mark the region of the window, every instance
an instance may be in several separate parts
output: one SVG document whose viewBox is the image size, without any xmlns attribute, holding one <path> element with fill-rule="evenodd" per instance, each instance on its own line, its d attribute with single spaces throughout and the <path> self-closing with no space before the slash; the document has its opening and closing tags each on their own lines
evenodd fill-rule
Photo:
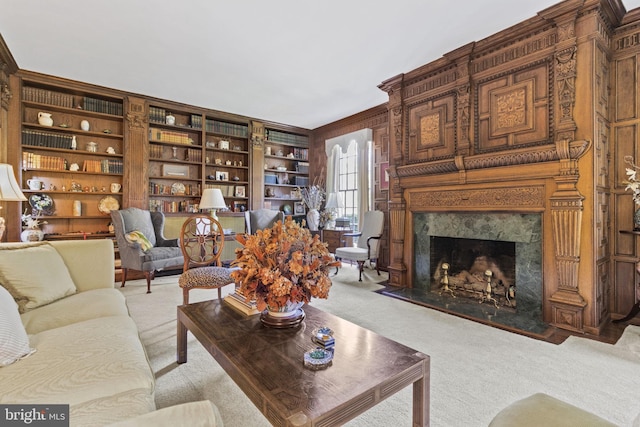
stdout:
<svg viewBox="0 0 640 427">
<path fill-rule="evenodd" d="M 338 216 L 349 220 L 351 229 L 358 230 L 358 217 L 371 208 L 373 198 L 371 181 L 372 177 L 372 140 L 373 135 L 371 129 L 363 129 L 325 140 L 325 149 L 327 156 L 327 171 L 326 188 L 328 193 L 337 192 L 344 206 L 338 210 Z"/>
<path fill-rule="evenodd" d="M 349 218 L 352 229 L 357 229 L 358 205 L 359 198 L 358 191 L 358 180 L 357 143 L 354 141 L 349 144 L 347 152 L 343 154 L 340 150 L 338 179 L 339 183 L 338 187 L 340 196 L 344 204 L 344 208 L 338 213 L 342 217 Z"/>
</svg>

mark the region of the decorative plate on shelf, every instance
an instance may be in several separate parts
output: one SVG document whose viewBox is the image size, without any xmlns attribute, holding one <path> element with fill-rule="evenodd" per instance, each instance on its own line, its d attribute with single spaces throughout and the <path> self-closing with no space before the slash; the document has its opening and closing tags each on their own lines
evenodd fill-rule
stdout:
<svg viewBox="0 0 640 427">
<path fill-rule="evenodd" d="M 290 215 L 292 213 L 292 209 L 291 205 L 287 204 L 286 203 L 283 207 L 283 211 L 286 215 Z"/>
<path fill-rule="evenodd" d="M 104 214 L 109 214 L 111 210 L 118 210 L 120 206 L 118 200 L 115 198 L 111 196 L 106 196 L 99 201 L 98 206 L 99 211 Z"/>
<path fill-rule="evenodd" d="M 171 194 L 174 195 L 184 195 L 186 191 L 185 185 L 182 183 L 177 182 L 172 184 L 171 189 Z"/>
<path fill-rule="evenodd" d="M 41 215 L 53 215 L 54 211 L 54 204 L 53 200 L 49 195 L 42 193 L 33 193 L 29 198 L 29 203 L 34 211 L 41 211 Z"/>
</svg>

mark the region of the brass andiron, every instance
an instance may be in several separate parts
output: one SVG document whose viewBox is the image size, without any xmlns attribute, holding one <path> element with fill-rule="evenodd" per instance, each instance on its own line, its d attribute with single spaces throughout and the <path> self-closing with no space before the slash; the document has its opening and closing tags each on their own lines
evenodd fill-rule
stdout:
<svg viewBox="0 0 640 427">
<path fill-rule="evenodd" d="M 441 295 L 444 293 L 450 293 L 450 295 L 454 298 L 456 297 L 453 290 L 449 288 L 449 280 L 448 273 L 449 267 L 450 267 L 448 263 L 444 263 L 440 266 L 443 271 L 444 276 L 441 281 L 442 286 L 439 294 Z"/>
<path fill-rule="evenodd" d="M 492 293 L 491 280 L 493 274 L 491 270 L 486 270 L 484 274 L 487 280 L 487 285 L 483 296 L 479 302 L 479 303 L 483 303 L 485 301 L 489 302 L 493 302 L 496 308 L 499 308 L 498 303 L 496 299 L 492 297 Z"/>
</svg>

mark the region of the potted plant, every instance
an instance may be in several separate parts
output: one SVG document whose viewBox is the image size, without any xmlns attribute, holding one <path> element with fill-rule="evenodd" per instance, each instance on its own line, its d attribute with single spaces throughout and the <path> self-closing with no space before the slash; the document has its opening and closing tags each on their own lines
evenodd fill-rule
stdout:
<svg viewBox="0 0 640 427">
<path fill-rule="evenodd" d="M 279 220 L 273 227 L 257 231 L 254 235 L 238 235 L 237 240 L 244 246 L 236 250 L 236 258 L 231 265 L 239 268 L 230 274 L 238 287 L 238 291 L 249 301 L 254 301 L 258 310 L 263 312 L 261 319 L 265 324 L 282 326 L 298 324 L 305 315 L 300 306 L 311 301 L 312 297 L 327 299 L 332 282 L 329 277 L 330 268 L 340 265 L 330 254 L 325 243 L 321 241 L 317 235 L 312 236 L 308 229 L 302 227 L 291 218 L 287 218 L 284 223 Z"/>
</svg>

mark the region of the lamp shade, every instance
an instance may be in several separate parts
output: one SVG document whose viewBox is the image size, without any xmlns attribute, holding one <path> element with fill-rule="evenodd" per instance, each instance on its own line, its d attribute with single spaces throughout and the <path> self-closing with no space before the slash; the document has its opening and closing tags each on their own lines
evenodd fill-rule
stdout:
<svg viewBox="0 0 640 427">
<path fill-rule="evenodd" d="M 329 194 L 325 207 L 327 209 L 334 209 L 343 208 L 344 206 L 342 199 L 339 194 L 340 193 L 334 192 Z"/>
<path fill-rule="evenodd" d="M 200 201 L 199 208 L 202 209 L 223 209 L 227 207 L 224 198 L 220 189 L 213 189 L 209 188 L 204 190 Z"/>
<path fill-rule="evenodd" d="M 26 201 L 27 199 L 22 192 L 15 178 L 12 165 L 7 164 L 0 164 L 0 201 Z"/>
</svg>

